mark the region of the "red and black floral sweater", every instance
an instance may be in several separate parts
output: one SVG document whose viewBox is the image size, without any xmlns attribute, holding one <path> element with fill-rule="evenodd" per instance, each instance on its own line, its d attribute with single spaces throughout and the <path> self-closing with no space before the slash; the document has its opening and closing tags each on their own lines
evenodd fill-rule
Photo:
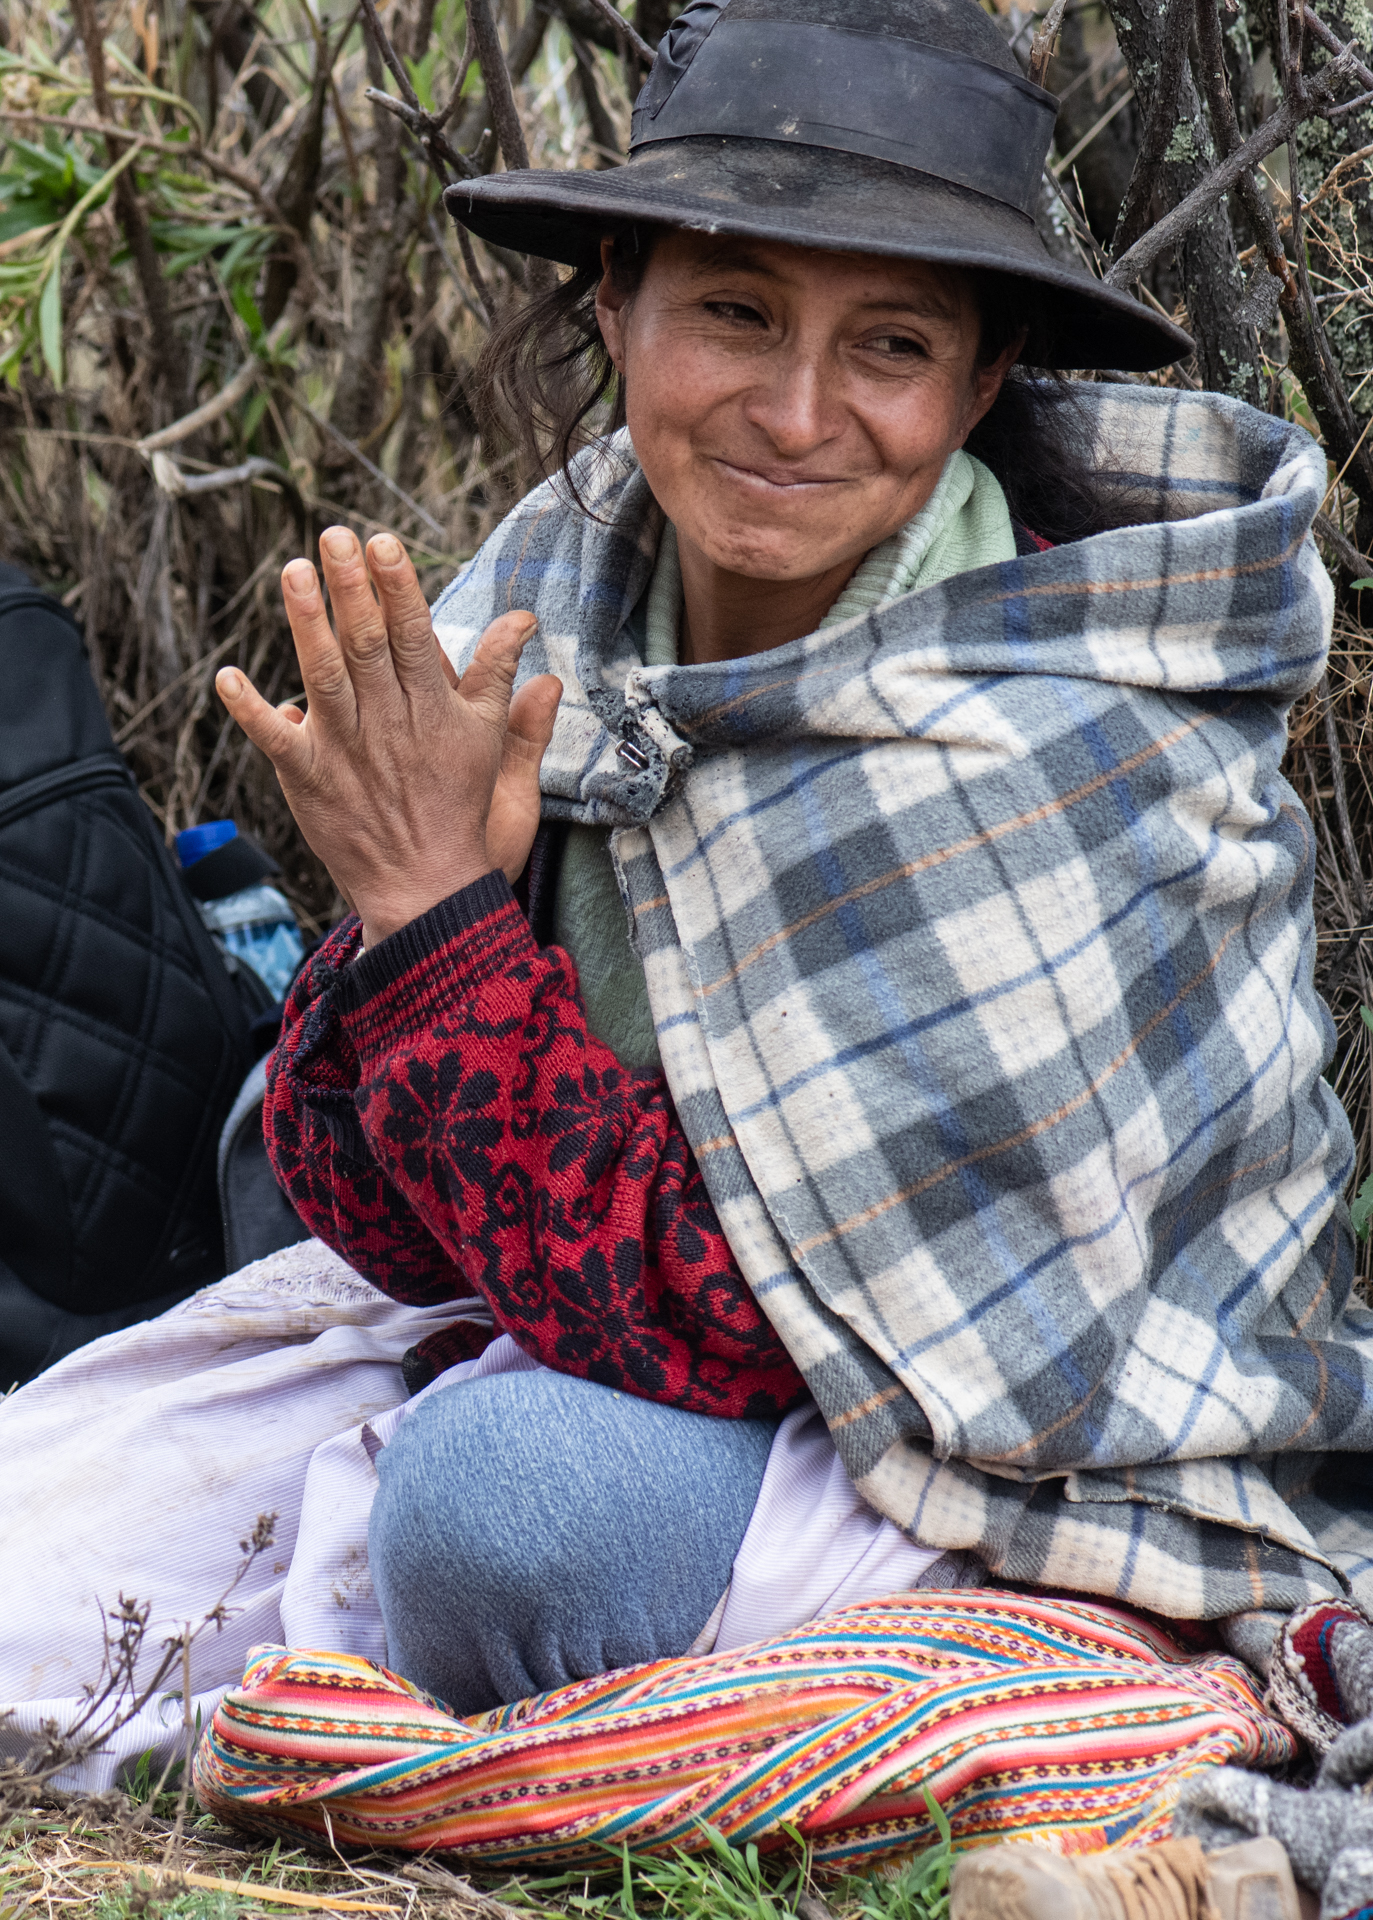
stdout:
<svg viewBox="0 0 1373 1920">
<path fill-rule="evenodd" d="M 390 1297 L 421 1306 L 480 1294 L 519 1347 L 551 1368 L 694 1411 L 724 1417 L 774 1416 L 801 1397 L 802 1378 L 745 1283 L 722 1232 L 660 1074 L 629 1073 L 587 1027 L 572 962 L 559 947 L 540 947 L 502 874 L 489 874 L 359 957 L 360 923 L 351 917 L 318 950 L 294 983 L 268 1077 L 264 1132 L 276 1176 L 307 1227 Z M 481 1346 L 467 1322 L 422 1341 L 406 1371 L 412 1387 Z"/>
</svg>

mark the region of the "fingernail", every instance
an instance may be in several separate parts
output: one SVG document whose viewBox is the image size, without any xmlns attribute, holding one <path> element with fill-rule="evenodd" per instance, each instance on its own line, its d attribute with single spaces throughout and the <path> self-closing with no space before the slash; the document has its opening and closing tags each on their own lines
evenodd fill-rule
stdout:
<svg viewBox="0 0 1373 1920">
<path fill-rule="evenodd" d="M 302 558 L 290 562 L 284 570 L 284 579 L 294 593 L 301 594 L 308 592 L 315 582 L 315 570 L 309 561 Z"/>
<path fill-rule="evenodd" d="M 243 687 L 242 677 L 235 669 L 223 669 L 217 677 L 217 685 L 222 697 L 229 699 L 237 699 L 241 694 Z"/>
<path fill-rule="evenodd" d="M 396 565 L 403 558 L 403 550 L 398 540 L 390 534 L 382 534 L 375 537 L 370 544 L 370 555 L 381 565 L 387 567 Z"/>
<path fill-rule="evenodd" d="M 351 555 L 353 548 L 353 535 L 346 529 L 339 526 L 326 530 L 321 537 L 321 546 L 329 555 L 337 560 L 347 559 Z"/>
</svg>

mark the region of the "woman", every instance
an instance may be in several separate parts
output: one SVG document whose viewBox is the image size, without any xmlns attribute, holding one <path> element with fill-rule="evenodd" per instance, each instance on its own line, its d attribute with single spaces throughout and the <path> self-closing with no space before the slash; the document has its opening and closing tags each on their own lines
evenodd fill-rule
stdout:
<svg viewBox="0 0 1373 1920">
<path fill-rule="evenodd" d="M 1343 1719 L 1364 1711 L 1337 1654 L 1365 1632 L 1342 1594 L 1365 1573 L 1363 1502 L 1330 1463 L 1369 1449 L 1370 1327 L 1349 1298 L 1348 1125 L 1321 1077 L 1331 1026 L 1312 984 L 1310 829 L 1278 773 L 1286 705 L 1321 672 L 1331 597 L 1306 533 L 1324 472 L 1300 435 L 1232 403 L 1127 387 L 1064 392 L 1013 367 L 1153 367 L 1186 350 L 1178 330 L 1043 252 L 1031 220 L 1054 111 L 969 0 L 694 0 L 654 62 L 625 169 L 593 175 L 507 174 L 451 190 L 451 211 L 482 236 L 565 262 L 574 274 L 492 342 L 491 386 L 552 439 L 561 470 L 514 512 L 429 616 L 400 543 L 330 530 L 320 544 L 337 637 L 307 561 L 283 576 L 309 709 L 271 710 L 236 669 L 218 677 L 225 704 L 274 763 L 302 829 L 356 908 L 297 983 L 273 1068 L 266 1126 L 276 1171 L 308 1225 L 359 1274 L 427 1318 L 405 1368 L 425 1396 L 371 1429 L 370 1560 L 390 1665 L 466 1714 L 614 1667 L 762 1637 L 862 1596 L 999 1579 L 1116 1597 L 1176 1618 L 1214 1620 L 1256 1664 L 1274 1655 Z M 583 424 L 613 386 L 628 432 L 576 453 Z M 1332 1680 L 1323 1693 L 1289 1627 L 1314 1609 Z"/>
</svg>

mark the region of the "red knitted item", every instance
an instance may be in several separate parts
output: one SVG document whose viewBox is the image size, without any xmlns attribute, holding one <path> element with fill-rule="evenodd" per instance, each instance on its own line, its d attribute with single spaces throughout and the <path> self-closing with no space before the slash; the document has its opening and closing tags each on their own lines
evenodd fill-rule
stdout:
<svg viewBox="0 0 1373 1920">
<path fill-rule="evenodd" d="M 356 920 L 337 930 L 296 984 L 270 1070 L 264 1129 L 276 1175 L 307 1226 L 384 1292 L 416 1305 L 482 1293 L 502 1330 L 549 1367 L 684 1409 L 726 1417 L 774 1417 L 804 1391 L 797 1369 L 750 1291 L 726 1241 L 660 1075 L 628 1073 L 587 1027 L 572 963 L 559 948 L 539 950 L 513 898 L 487 880 L 434 910 L 390 942 L 351 969 L 359 938 Z M 420 1351 L 445 1366 L 451 1341 L 437 1334 Z"/>
</svg>

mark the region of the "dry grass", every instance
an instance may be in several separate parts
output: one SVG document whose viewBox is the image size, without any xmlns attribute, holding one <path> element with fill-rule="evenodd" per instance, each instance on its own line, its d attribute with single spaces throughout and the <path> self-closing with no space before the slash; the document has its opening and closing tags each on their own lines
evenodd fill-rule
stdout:
<svg viewBox="0 0 1373 1920">
<path fill-rule="evenodd" d="M 604 1875 L 566 1874 L 479 1884 L 432 1858 L 376 1854 L 347 1859 L 258 1844 L 202 1815 L 181 1827 L 171 1808 L 174 1792 L 142 1807 L 115 1793 L 81 1806 L 32 1810 L 0 1830 L 0 1920 L 56 1920 L 75 1913 L 105 1920 L 288 1920 L 293 1915 L 391 1915 L 396 1920 L 527 1920 L 532 1912 L 591 1920 L 844 1920 L 947 1920 L 951 1852 L 946 1840 L 906 1866 L 871 1880 L 850 1877 L 816 1886 L 805 1849 L 794 1846 L 761 1861 L 753 1847 L 735 1849 L 716 1834 L 701 1856 L 635 1861 L 609 1854 Z"/>
<path fill-rule="evenodd" d="M 278 1846 L 258 1847 L 203 1815 L 182 1835 L 175 1864 L 166 1860 L 173 1820 L 153 1818 L 139 1824 L 109 1807 L 69 1815 L 54 1806 L 13 1822 L 0 1849 L 0 1917 L 57 1920 L 65 1914 L 93 1915 L 107 1920 L 238 1920 L 261 1914 L 285 1920 L 293 1913 L 394 1915 L 399 1920 L 505 1920 L 515 1909 L 435 1862 L 396 1857 L 328 1860 Z"/>
</svg>

